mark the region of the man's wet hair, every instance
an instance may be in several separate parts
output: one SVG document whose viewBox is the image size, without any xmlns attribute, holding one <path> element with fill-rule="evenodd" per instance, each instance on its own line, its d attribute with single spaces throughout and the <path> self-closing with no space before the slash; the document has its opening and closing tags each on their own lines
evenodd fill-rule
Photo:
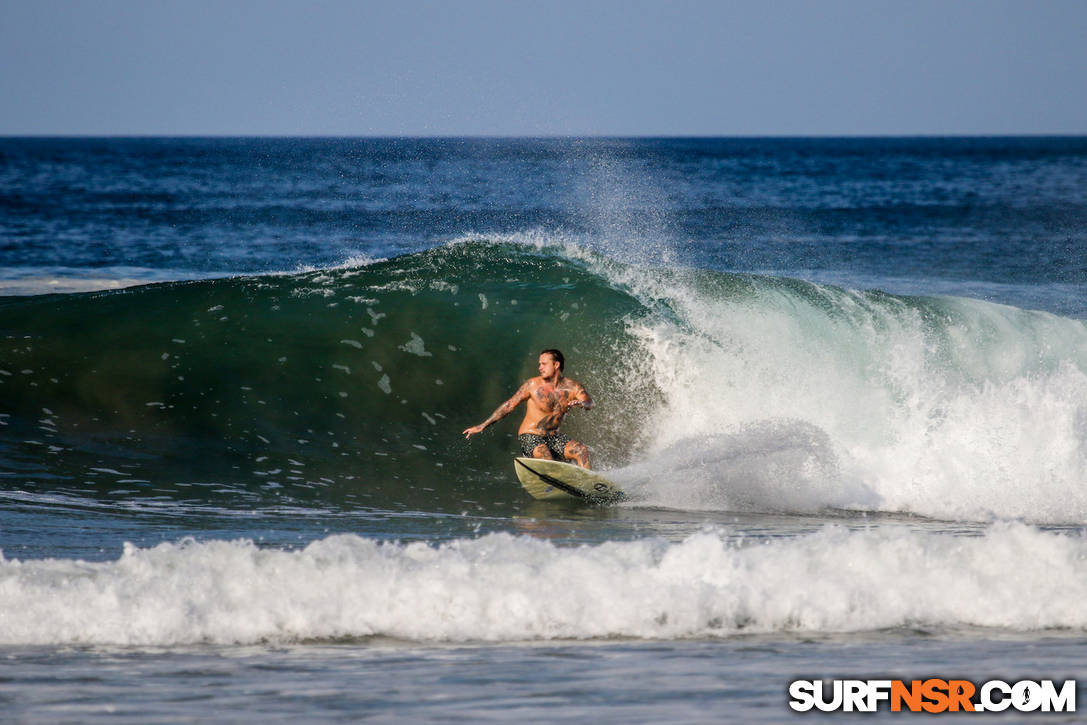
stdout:
<svg viewBox="0 0 1087 725">
<path fill-rule="evenodd" d="M 546 349 L 541 351 L 540 355 L 547 354 L 549 355 L 559 364 L 560 372 L 564 371 L 564 362 L 565 362 L 563 353 L 557 349 Z"/>
</svg>

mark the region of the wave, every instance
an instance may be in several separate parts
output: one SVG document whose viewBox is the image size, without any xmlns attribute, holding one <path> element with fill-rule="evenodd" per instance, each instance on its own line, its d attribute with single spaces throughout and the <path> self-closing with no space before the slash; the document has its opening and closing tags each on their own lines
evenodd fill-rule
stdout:
<svg viewBox="0 0 1087 725">
<path fill-rule="evenodd" d="M 677 543 L 648 540 L 566 548 L 536 538 L 494 534 L 440 544 L 378 542 L 349 534 L 329 537 L 296 551 L 260 549 L 248 541 L 183 542 L 142 549 L 127 545 L 121 559 L 103 564 L 69 560 L 19 561 L 0 559 L 1 645 L 256 643 L 388 637 L 413 641 L 506 641 L 619 638 L 673 639 L 726 637 L 738 634 L 864 632 L 900 629 L 1026 632 L 1087 629 L 1082 561 L 1087 557 L 1087 541 L 1018 524 L 996 524 L 979 537 L 946 536 L 895 527 L 852 531 L 835 525 L 801 538 L 732 542 L 722 531 L 704 531 Z"/>
<path fill-rule="evenodd" d="M 564 347 L 580 376 L 598 380 L 597 393 L 609 398 L 611 360 L 629 341 L 624 322 L 639 311 L 637 301 L 587 271 L 583 263 L 547 252 L 509 245 L 460 244 L 389 261 L 293 274 L 150 285 L 113 292 L 0 300 L 0 384 L 3 390 L 3 466 L 34 482 L 97 490 L 101 495 L 234 496 L 263 492 L 263 499 L 312 498 L 395 507 L 425 504 L 458 507 L 509 461 L 510 437 L 493 436 L 467 445 L 458 432 L 483 418 L 533 372 L 536 354 L 544 347 Z M 593 431 L 603 452 L 616 445 L 615 425 Z"/>
<path fill-rule="evenodd" d="M 156 496 L 262 503 L 303 502 L 451 511 L 485 499 L 507 507 L 520 499 L 508 471 L 516 424 L 501 424 L 466 444 L 458 431 L 484 418 L 532 373 L 538 350 L 557 346 L 567 353 L 570 375 L 584 382 L 599 402 L 596 411 L 569 419 L 569 432 L 593 446 L 596 462 L 637 495 L 633 504 L 691 509 L 808 512 L 829 508 L 899 511 L 950 519 L 1020 518 L 1038 522 L 1086 522 L 1087 511 L 1087 327 L 1082 321 L 962 298 L 897 296 L 769 277 L 635 264 L 549 240 L 466 240 L 397 259 L 302 273 L 149 285 L 110 292 L 0 299 L 0 465 L 25 487 L 71 488 L 105 497 Z"/>
<path fill-rule="evenodd" d="M 719 508 L 741 505 L 810 511 L 822 506 L 909 512 L 938 518 L 983 520 L 1005 517 L 1080 523 L 1087 516 L 1087 326 L 1082 321 L 964 298 L 896 296 L 781 279 L 690 272 L 656 284 L 654 295 L 667 301 L 682 324 L 652 320 L 630 328 L 652 362 L 649 374 L 664 392 L 664 402 L 652 419 L 653 452 L 632 473 L 639 478 L 669 481 L 652 492 L 649 500 L 664 505 Z"/>
</svg>

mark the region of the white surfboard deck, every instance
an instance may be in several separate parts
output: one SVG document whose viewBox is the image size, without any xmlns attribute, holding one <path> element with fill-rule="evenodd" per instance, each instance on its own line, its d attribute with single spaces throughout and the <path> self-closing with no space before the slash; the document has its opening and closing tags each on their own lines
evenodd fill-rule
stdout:
<svg viewBox="0 0 1087 725">
<path fill-rule="evenodd" d="M 552 460 L 527 457 L 516 457 L 514 461 L 515 471 L 524 489 L 537 500 L 564 500 L 569 501 L 579 499 L 594 503 L 614 502 L 623 498 L 625 494 L 619 487 L 596 472 L 568 463 Z"/>
</svg>

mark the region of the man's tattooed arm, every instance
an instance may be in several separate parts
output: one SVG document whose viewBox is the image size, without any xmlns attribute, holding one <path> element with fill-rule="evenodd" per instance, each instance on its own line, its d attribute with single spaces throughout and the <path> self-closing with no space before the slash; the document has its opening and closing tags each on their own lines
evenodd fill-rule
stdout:
<svg viewBox="0 0 1087 725">
<path fill-rule="evenodd" d="M 523 401 L 529 396 L 525 390 L 526 385 L 522 387 L 516 394 L 497 408 L 486 421 L 482 424 L 484 428 L 494 423 L 503 418 L 514 410 Z"/>
<path fill-rule="evenodd" d="M 593 400 L 584 387 L 579 384 L 572 392 L 573 400 L 570 401 L 567 407 L 581 407 L 586 410 L 591 410 L 595 405 Z"/>
<path fill-rule="evenodd" d="M 481 432 L 486 428 L 512 412 L 518 405 L 529 397 L 529 384 L 527 381 L 512 397 L 497 408 L 487 420 L 480 424 L 464 430 L 463 433 L 466 438 Z"/>
</svg>

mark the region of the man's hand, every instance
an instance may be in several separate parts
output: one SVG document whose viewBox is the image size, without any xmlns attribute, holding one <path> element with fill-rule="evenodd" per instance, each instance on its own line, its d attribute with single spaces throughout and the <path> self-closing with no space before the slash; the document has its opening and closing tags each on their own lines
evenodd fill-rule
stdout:
<svg viewBox="0 0 1087 725">
<path fill-rule="evenodd" d="M 480 433 L 484 430 L 484 426 L 481 424 L 466 429 L 462 432 L 466 439 L 469 439 L 473 435 Z"/>
<path fill-rule="evenodd" d="M 567 409 L 574 407 L 580 407 L 586 410 L 590 410 L 594 407 L 594 403 L 587 393 L 582 391 L 583 398 L 579 397 L 575 398 L 568 403 Z"/>
</svg>

